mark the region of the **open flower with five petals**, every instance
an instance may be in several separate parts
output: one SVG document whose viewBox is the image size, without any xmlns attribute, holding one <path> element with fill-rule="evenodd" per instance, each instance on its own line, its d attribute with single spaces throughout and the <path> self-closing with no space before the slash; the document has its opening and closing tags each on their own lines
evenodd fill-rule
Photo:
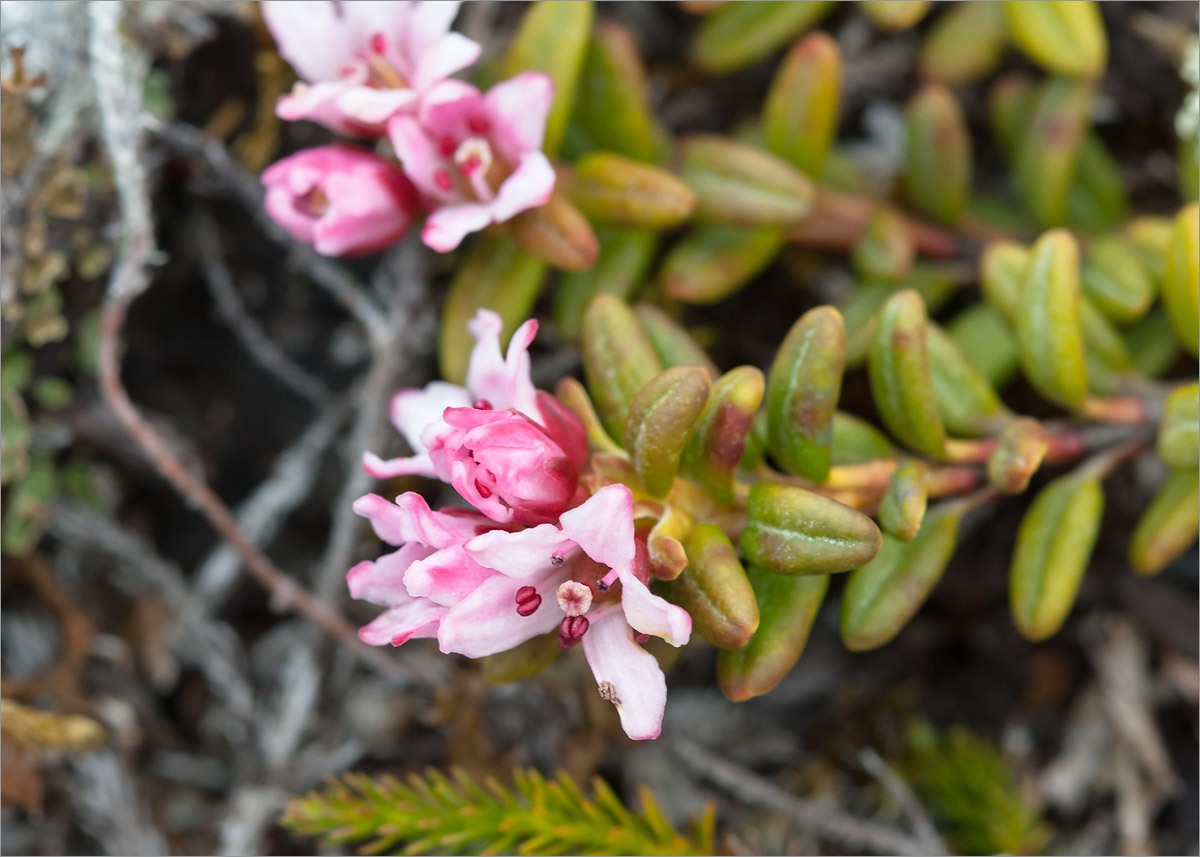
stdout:
<svg viewBox="0 0 1200 857">
<path fill-rule="evenodd" d="M 553 190 L 556 175 L 542 148 L 547 119 L 554 96 L 553 80 L 541 73 L 526 72 L 494 86 L 485 94 L 469 84 L 454 80 L 443 81 L 427 93 L 415 115 L 395 115 L 388 124 L 388 135 L 407 175 L 420 190 L 432 210 L 421 233 L 424 242 L 439 253 L 455 249 L 467 234 L 508 220 L 523 211 L 546 204 Z"/>
<path fill-rule="evenodd" d="M 269 0 L 262 5 L 264 18 L 282 54 L 303 80 L 279 100 L 276 111 L 285 120 L 309 119 L 340 133 L 378 138 L 384 134 L 387 121 L 398 112 L 415 110 L 421 96 L 450 75 L 472 64 L 480 53 L 480 45 L 449 28 L 458 10 L 459 2 L 387 2 L 307 0 Z"/>
</svg>

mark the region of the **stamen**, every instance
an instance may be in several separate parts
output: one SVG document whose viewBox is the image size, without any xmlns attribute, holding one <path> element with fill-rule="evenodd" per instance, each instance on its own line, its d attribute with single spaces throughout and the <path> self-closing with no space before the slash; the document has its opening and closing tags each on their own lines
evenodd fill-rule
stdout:
<svg viewBox="0 0 1200 857">
<path fill-rule="evenodd" d="M 494 190 L 488 183 L 487 177 L 493 162 L 493 153 L 487 140 L 477 137 L 472 137 L 460 143 L 454 154 L 454 162 L 459 165 L 461 173 L 469 179 L 471 187 L 479 201 L 490 202 L 495 196 Z"/>
<path fill-rule="evenodd" d="M 481 410 L 492 410 L 493 408 L 492 404 L 487 399 L 479 399 L 473 403 L 472 407 Z"/>
<path fill-rule="evenodd" d="M 565 562 L 564 556 L 555 554 L 550 557 L 550 562 L 552 566 L 557 567 L 562 567 Z"/>
<path fill-rule="evenodd" d="M 611 682 L 605 681 L 598 684 L 598 689 L 600 697 L 604 700 L 619 706 L 621 703 L 617 695 L 615 686 Z"/>
<path fill-rule="evenodd" d="M 569 580 L 559 585 L 556 590 L 556 599 L 561 610 L 569 617 L 579 617 L 587 613 L 590 608 L 592 601 L 591 589 L 586 585 L 577 581 Z"/>
<path fill-rule="evenodd" d="M 472 133 L 479 135 L 486 134 L 490 129 L 490 124 L 488 120 L 481 116 L 473 116 L 468 121 L 468 127 Z"/>
<path fill-rule="evenodd" d="M 518 614 L 524 617 L 532 615 L 540 606 L 542 599 L 533 586 L 523 586 L 517 590 L 516 596 L 517 610 Z"/>
<path fill-rule="evenodd" d="M 482 498 L 487 499 L 494 493 L 477 479 L 475 482 L 475 487 Z"/>
<path fill-rule="evenodd" d="M 560 626 L 560 634 L 558 640 L 559 646 L 563 649 L 568 649 L 578 644 L 586 632 L 590 623 L 586 617 L 580 616 L 569 616 L 564 618 Z"/>
<path fill-rule="evenodd" d="M 634 637 L 634 641 L 640 645 L 645 643 L 649 640 L 651 635 L 645 633 L 639 632 L 635 632 Z"/>
<path fill-rule="evenodd" d="M 616 569 L 613 569 L 597 582 L 597 586 L 600 591 L 605 592 L 609 590 L 618 577 L 618 573 Z"/>
<path fill-rule="evenodd" d="M 371 50 L 377 54 L 381 54 L 385 52 L 387 45 L 383 32 L 376 32 L 371 37 L 370 42 Z"/>
<path fill-rule="evenodd" d="M 454 185 L 448 172 L 444 170 L 437 170 L 434 175 L 434 183 L 440 188 L 445 191 L 450 191 Z"/>
</svg>

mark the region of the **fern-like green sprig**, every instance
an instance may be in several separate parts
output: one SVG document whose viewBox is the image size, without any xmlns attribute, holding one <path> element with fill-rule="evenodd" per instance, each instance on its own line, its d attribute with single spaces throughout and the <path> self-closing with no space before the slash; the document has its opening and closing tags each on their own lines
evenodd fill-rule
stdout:
<svg viewBox="0 0 1200 857">
<path fill-rule="evenodd" d="M 594 778 L 590 799 L 564 771 L 549 781 L 534 769 L 514 769 L 512 790 L 491 779 L 481 785 L 457 767 L 448 774 L 432 769 L 408 776 L 405 781 L 386 775 L 376 778 L 351 773 L 330 780 L 324 789 L 290 801 L 280 822 L 286 827 L 305 836 L 319 836 L 329 843 L 365 842 L 360 851 L 365 854 L 484 854 L 555 855 L 574 854 L 705 855 L 713 853 L 714 814 L 710 805 L 686 836 L 677 832 L 663 817 L 649 788 L 640 785 L 641 812 L 630 811 L 603 780 Z"/>
</svg>

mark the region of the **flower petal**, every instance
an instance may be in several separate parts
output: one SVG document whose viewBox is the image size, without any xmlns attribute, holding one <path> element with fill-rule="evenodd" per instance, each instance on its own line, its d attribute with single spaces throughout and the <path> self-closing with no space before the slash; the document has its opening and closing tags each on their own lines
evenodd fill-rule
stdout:
<svg viewBox="0 0 1200 857">
<path fill-rule="evenodd" d="M 626 735 L 635 740 L 655 739 L 660 735 L 667 694 L 665 678 L 655 658 L 634 641 L 633 632 L 620 611 L 611 608 L 590 617 L 592 621 L 582 639 L 584 652 L 598 685 L 606 684 Z"/>
<path fill-rule="evenodd" d="M 457 32 L 450 32 L 423 50 L 417 59 L 410 83 L 414 90 L 422 92 L 458 71 L 470 66 L 480 55 L 482 48 L 480 44 Z M 452 5 L 439 3 L 430 5 Z"/>
<path fill-rule="evenodd" d="M 554 81 L 548 76 L 539 72 L 525 72 L 493 86 L 484 98 L 493 123 L 492 139 L 501 157 L 514 164 L 526 153 L 542 149 L 548 116 L 555 94 Z"/>
<path fill-rule="evenodd" d="M 639 632 L 659 637 L 676 647 L 686 644 L 690 637 L 692 622 L 690 615 L 681 607 L 671 604 L 661 597 L 652 593 L 646 585 L 636 577 L 632 570 L 618 572 L 622 585 L 621 604 L 626 622 Z"/>
<path fill-rule="evenodd" d="M 355 501 L 353 507 L 354 512 L 368 519 L 378 537 L 389 544 L 397 545 L 414 541 L 433 548 L 440 549 L 458 544 L 495 527 L 493 523 L 481 515 L 467 510 L 432 511 L 424 498 L 413 491 L 398 496 L 395 503 L 391 503 L 377 494 L 368 494 Z"/>
<path fill-rule="evenodd" d="M 414 597 L 424 597 L 448 607 L 455 605 L 465 598 L 487 579 L 494 576 L 495 572 L 480 565 L 460 546 L 452 546 L 411 564 L 404 578 L 408 594 Z"/>
<path fill-rule="evenodd" d="M 381 89 L 363 86 L 357 86 L 347 89 L 336 97 L 336 107 L 350 122 L 375 129 L 377 133 L 382 134 L 389 118 L 399 112 L 415 108 L 418 96 L 413 89 Z"/>
<path fill-rule="evenodd" d="M 565 554 L 572 544 L 554 524 L 543 524 L 514 532 L 494 530 L 472 538 L 463 545 L 466 552 L 478 563 L 514 578 L 527 578 L 552 567 L 550 559 L 554 554 Z"/>
<path fill-rule="evenodd" d="M 467 376 L 467 386 L 473 396 L 486 401 L 495 409 L 515 409 L 534 419 L 538 418 L 537 393 L 531 379 L 528 349 L 538 329 L 536 320 L 528 320 L 519 327 L 510 340 L 506 359 L 501 353 L 500 338 L 503 323 L 499 315 L 490 310 L 480 309 L 468 324 L 468 329 L 477 341 L 470 358 Z"/>
<path fill-rule="evenodd" d="M 333 2 L 312 2 L 308 0 L 269 0 L 261 5 L 262 14 L 281 55 L 296 71 L 299 76 L 310 82 L 335 80 L 345 65 L 356 58 L 357 43 L 355 29 L 346 27 Z"/>
<path fill-rule="evenodd" d="M 438 185 L 435 177 L 438 171 L 444 169 L 444 160 L 433 141 L 416 119 L 406 115 L 395 115 L 387 122 L 387 132 L 394 151 L 405 173 L 417 188 L 426 196 L 439 201 L 450 201 L 457 198 L 452 189 L 448 190 Z"/>
<path fill-rule="evenodd" d="M 488 205 L 493 222 L 504 223 L 520 212 L 543 205 L 549 200 L 555 184 L 556 175 L 549 161 L 541 151 L 530 151 L 521 155 L 516 168 L 502 183 L 495 198 Z"/>
<path fill-rule="evenodd" d="M 369 645 L 382 645 L 389 644 L 397 647 L 412 638 L 429 638 L 437 636 L 439 621 L 445 616 L 447 608 L 426 599 L 413 599 L 404 605 L 387 610 L 373 621 L 359 630 L 359 638 Z"/>
<path fill-rule="evenodd" d="M 562 514 L 560 521 L 564 535 L 577 543 L 590 558 L 621 573 L 631 573 L 635 556 L 634 529 L 631 491 L 627 486 L 617 483 L 602 488 L 581 505 Z"/>
<path fill-rule="evenodd" d="M 434 549 L 412 541 L 398 550 L 380 557 L 374 561 L 364 561 L 353 567 L 347 574 L 347 583 L 352 598 L 384 606 L 400 606 L 412 599 L 404 582 L 404 574 L 414 562 L 424 559 L 434 553 Z"/>
<path fill-rule="evenodd" d="M 405 438 L 415 453 L 425 452 L 425 447 L 421 441 L 422 434 L 429 425 L 441 421 L 446 408 L 469 407 L 473 403 L 467 388 L 441 381 L 434 381 L 422 389 L 406 388 L 394 394 L 389 404 L 389 416 L 394 426 Z"/>
<path fill-rule="evenodd" d="M 420 124 L 435 141 L 447 136 L 457 142 L 476 135 L 471 128 L 470 120 L 488 115 L 483 95 L 476 87 L 459 80 L 447 79 L 430 88 L 421 101 L 418 117 Z"/>
<path fill-rule="evenodd" d="M 458 653 L 474 659 L 510 649 L 529 639 L 552 630 L 561 623 L 563 615 L 555 605 L 554 589 L 566 578 L 561 569 L 551 568 L 546 573 L 532 578 L 518 579 L 496 574 L 482 583 L 467 597 L 448 611 L 438 628 L 439 649 L 444 653 Z M 517 612 L 516 592 L 526 586 L 533 586 L 542 600 L 541 604 L 531 615 L 523 616 Z"/>
<path fill-rule="evenodd" d="M 481 230 L 490 224 L 493 219 L 488 206 L 480 203 L 462 203 L 440 207 L 427 218 L 422 233 L 422 241 L 428 246 L 438 252 L 448 252 L 457 248 L 466 235 Z"/>
<path fill-rule="evenodd" d="M 418 475 L 436 478 L 437 474 L 428 454 L 424 453 L 409 457 L 401 457 L 385 460 L 370 452 L 364 452 L 362 458 L 363 468 L 368 474 L 377 479 L 388 479 L 406 475 Z"/>
</svg>

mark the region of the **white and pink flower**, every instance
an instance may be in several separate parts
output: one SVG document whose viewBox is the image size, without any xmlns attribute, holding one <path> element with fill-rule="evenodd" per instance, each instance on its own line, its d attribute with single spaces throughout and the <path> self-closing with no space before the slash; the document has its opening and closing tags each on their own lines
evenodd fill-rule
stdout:
<svg viewBox="0 0 1200 857">
<path fill-rule="evenodd" d="M 382 137 L 389 119 L 398 112 L 415 110 L 422 95 L 450 75 L 472 64 L 480 54 L 480 45 L 449 28 L 458 10 L 459 2 L 384 2 L 308 0 L 269 0 L 261 5 L 264 17 L 281 53 L 303 80 L 288 94 L 277 103 L 277 115 L 286 120 L 310 119 L 343 134 Z"/>
<path fill-rule="evenodd" d="M 476 508 L 433 511 L 417 493 L 404 493 L 393 503 L 373 493 L 357 500 L 354 509 L 370 521 L 378 536 L 399 550 L 353 567 L 347 576 L 352 595 L 388 608 L 359 633 L 366 643 L 399 645 L 412 638 L 435 637 L 442 651 L 476 658 L 506 651 L 532 638 L 555 631 L 563 649 L 581 644 L 603 697 L 616 705 L 625 732 L 637 740 L 659 736 L 666 697 L 666 682 L 656 660 L 641 644 L 654 635 L 677 647 L 688 642 L 692 622 L 686 611 L 649 591 L 646 547 L 635 535 L 632 490 L 620 483 L 605 485 L 590 496 L 578 484 L 578 471 L 586 466 L 586 436 L 577 419 L 552 397 L 535 389 L 529 377 L 528 348 L 537 326 L 527 321 L 514 336 L 505 359 L 499 352 L 500 318 L 482 310 L 471 324 L 477 339 L 465 388 L 437 382 L 422 390 L 401 391 L 392 402 L 393 420 L 414 447 L 415 455 L 387 462 L 366 455 L 367 470 L 376 474 L 423 473 L 447 480 Z M 576 469 L 563 484 L 546 474 L 566 464 Z"/>
<path fill-rule="evenodd" d="M 554 84 L 547 75 L 528 71 L 493 87 L 485 94 L 467 83 L 446 79 L 426 93 L 415 115 L 397 114 L 388 122 L 388 135 L 407 175 L 424 195 L 433 210 L 426 222 L 421 237 L 429 247 L 443 253 L 456 248 L 466 235 L 494 223 L 504 222 L 525 210 L 546 204 L 553 190 L 556 175 L 542 148 L 547 119 L 554 96 Z"/>
<path fill-rule="evenodd" d="M 416 190 L 396 165 L 358 147 L 340 144 L 303 150 L 272 165 L 261 176 L 266 189 L 265 206 L 269 214 L 297 240 L 310 244 L 322 255 L 341 256 L 373 252 L 400 240 L 422 208 Z"/>
</svg>

